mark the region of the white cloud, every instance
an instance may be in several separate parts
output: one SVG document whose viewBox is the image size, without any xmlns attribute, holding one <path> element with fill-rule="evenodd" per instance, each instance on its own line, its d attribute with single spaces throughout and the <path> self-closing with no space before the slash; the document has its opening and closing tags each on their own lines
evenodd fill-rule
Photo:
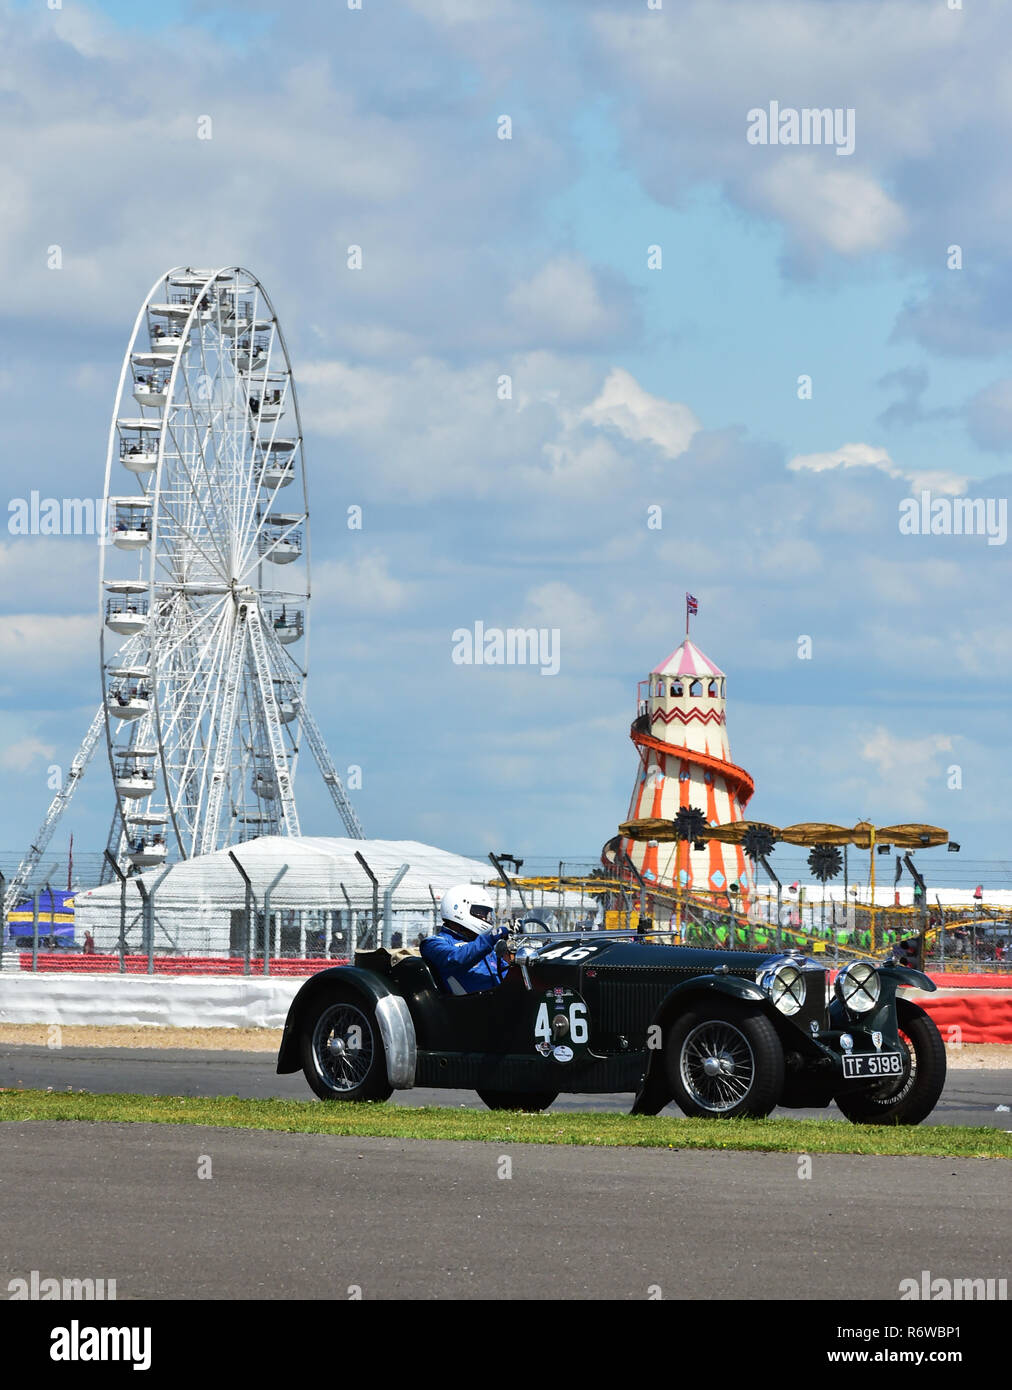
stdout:
<svg viewBox="0 0 1012 1390">
<path fill-rule="evenodd" d="M 96 706 L 98 702 L 98 635 L 96 617 L 37 614 L 5 614 L 0 622 L 0 663 L 8 680 L 14 677 L 42 679 L 45 684 L 64 680 L 77 664 L 92 659 L 95 667 Z"/>
<path fill-rule="evenodd" d="M 580 258 L 572 255 L 563 255 L 550 260 L 528 279 L 516 285 L 507 296 L 506 307 L 527 340 L 538 346 L 570 344 L 586 347 L 605 339 L 613 339 L 628 328 L 631 311 L 628 297 L 619 291 L 612 275 L 607 282 Z"/>
<path fill-rule="evenodd" d="M 563 581 L 550 581 L 529 591 L 525 600 L 526 607 L 522 626 L 559 628 L 562 640 L 563 656 L 567 647 L 586 648 L 599 639 L 602 628 L 601 618 L 588 598 Z"/>
<path fill-rule="evenodd" d="M 782 220 L 791 222 L 803 242 L 816 245 L 823 244 L 842 255 L 855 256 L 892 247 L 907 228 L 905 213 L 885 192 L 873 177 L 857 170 L 827 167 L 814 157 L 801 155 L 796 159 L 782 159 L 752 182 L 751 189 L 758 203 Z"/>
<path fill-rule="evenodd" d="M 687 450 L 693 436 L 702 426 L 688 406 L 656 397 L 644 390 L 630 373 L 620 368 L 613 368 L 596 399 L 580 413 L 580 418 L 600 427 L 612 427 L 632 441 L 648 441 L 655 444 L 670 458 L 677 458 Z"/>
<path fill-rule="evenodd" d="M 8 597 L 30 594 L 32 603 L 39 608 L 51 603 L 57 609 L 66 607 L 70 596 L 81 601 L 83 607 L 97 609 L 97 591 L 99 550 L 95 540 L 80 540 L 61 537 L 20 537 L 0 542 L 0 593 Z M 97 616 L 90 620 L 97 651 Z M 9 521 L 10 516 L 0 513 L 0 522 Z"/>
<path fill-rule="evenodd" d="M 911 469 L 897 464 L 885 449 L 858 442 L 845 444 L 837 450 L 796 456 L 789 461 L 787 469 L 797 472 L 824 472 L 837 469 L 874 468 L 891 478 L 904 479 L 916 488 L 926 488 L 936 492 L 958 494 L 964 491 L 968 483 L 967 476 L 945 471 Z"/>
<path fill-rule="evenodd" d="M 614 368 L 602 384 L 599 368 L 540 351 L 459 368 L 433 358 L 421 357 L 399 370 L 320 360 L 308 364 L 299 372 L 306 428 L 342 440 L 342 449 L 368 461 L 356 470 L 364 495 L 414 499 L 441 496 L 476 497 L 501 496 L 503 488 L 588 496 L 618 483 L 628 463 L 613 442 L 617 433 L 636 443 L 651 441 L 671 458 L 684 451 L 699 425 L 689 408 L 650 395 L 626 372 Z M 499 399 L 498 381 L 503 373 L 512 377 L 512 399 Z"/>
<path fill-rule="evenodd" d="M 4 770 L 25 773 L 37 762 L 51 759 L 55 752 L 55 745 L 43 742 L 33 735 L 27 735 L 12 744 L 0 749 L 0 765 Z"/>
<path fill-rule="evenodd" d="M 892 477 L 901 476 L 901 472 L 893 462 L 886 450 L 862 443 L 848 443 L 834 451 L 796 456 L 789 461 L 788 468 L 793 471 L 807 471 L 820 472 L 835 468 L 875 467 Z"/>
<path fill-rule="evenodd" d="M 945 786 L 945 766 L 941 754 L 953 752 L 953 736 L 938 733 L 909 739 L 894 734 L 884 727 L 878 726 L 863 738 L 859 756 L 874 767 L 880 779 L 879 796 L 887 788 L 890 803 L 894 805 L 904 802 L 909 805 L 911 813 L 921 813 L 933 805 L 937 807 L 939 797 Z"/>
<path fill-rule="evenodd" d="M 364 615 L 372 613 L 390 613 L 405 606 L 410 592 L 409 586 L 391 575 L 387 557 L 373 550 L 362 555 L 343 560 L 330 560 L 313 567 L 313 598 L 321 607 L 348 609 Z M 349 532 L 352 546 L 357 543 L 358 532 Z"/>
</svg>

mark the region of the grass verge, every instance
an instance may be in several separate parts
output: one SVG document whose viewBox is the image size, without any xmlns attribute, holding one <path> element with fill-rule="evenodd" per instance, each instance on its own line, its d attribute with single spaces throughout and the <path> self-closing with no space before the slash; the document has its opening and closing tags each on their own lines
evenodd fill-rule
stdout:
<svg viewBox="0 0 1012 1390">
<path fill-rule="evenodd" d="M 783 1119 L 713 1121 L 607 1113 L 549 1112 L 535 1115 L 481 1110 L 365 1104 L 326 1104 L 313 1101 L 243 1099 L 235 1097 L 200 1098 L 12 1090 L 0 1090 L 0 1121 L 57 1120 L 92 1122 L 131 1122 L 196 1125 L 343 1136 L 590 1146 L 963 1157 L 1012 1158 L 1012 1136 L 999 1129 L 937 1126 L 901 1127 L 855 1126 L 845 1122 Z"/>
</svg>

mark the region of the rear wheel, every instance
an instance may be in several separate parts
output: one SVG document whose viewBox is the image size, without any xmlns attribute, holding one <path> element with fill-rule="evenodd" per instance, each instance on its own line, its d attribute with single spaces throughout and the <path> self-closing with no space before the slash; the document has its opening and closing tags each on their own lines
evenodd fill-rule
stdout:
<svg viewBox="0 0 1012 1390">
<path fill-rule="evenodd" d="M 675 1022 L 669 1037 L 666 1060 L 669 1084 L 675 1101 L 687 1116 L 712 1118 L 764 1117 L 779 1104 L 784 1084 L 784 1058 L 781 1044 L 772 1023 L 759 1011 L 729 999 L 690 1009 Z"/>
<path fill-rule="evenodd" d="M 941 1095 L 945 1083 L 947 1064 L 944 1044 L 932 1019 L 921 1007 L 905 999 L 898 999 L 896 1007 L 900 1044 L 906 1053 L 903 1076 L 879 1086 L 835 1097 L 837 1106 L 848 1119 L 855 1123 L 917 1125 L 930 1114 Z"/>
<path fill-rule="evenodd" d="M 328 993 L 306 1016 L 303 1022 L 300 1043 L 303 1071 L 310 1086 L 320 1099 L 346 1101 L 385 1101 L 393 1092 L 387 1078 L 385 1054 L 373 1007 L 365 999 L 350 990 Z"/>
<path fill-rule="evenodd" d="M 531 1113 L 541 1112 L 548 1108 L 557 1097 L 558 1093 L 541 1092 L 523 1093 L 488 1090 L 478 1090 L 477 1095 L 490 1110 L 516 1110 Z"/>
</svg>

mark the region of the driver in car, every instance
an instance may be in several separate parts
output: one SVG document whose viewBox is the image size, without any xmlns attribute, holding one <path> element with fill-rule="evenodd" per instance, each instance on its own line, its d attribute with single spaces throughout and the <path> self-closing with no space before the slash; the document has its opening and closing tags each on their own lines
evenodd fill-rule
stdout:
<svg viewBox="0 0 1012 1390">
<path fill-rule="evenodd" d="M 454 995 L 491 990 L 505 978 L 508 966 L 496 950 L 496 946 L 508 936 L 508 926 L 496 927 L 494 902 L 480 885 L 462 884 L 450 889 L 443 895 L 440 906 L 442 926 L 439 932 L 421 941 L 420 953 L 447 990 Z"/>
</svg>

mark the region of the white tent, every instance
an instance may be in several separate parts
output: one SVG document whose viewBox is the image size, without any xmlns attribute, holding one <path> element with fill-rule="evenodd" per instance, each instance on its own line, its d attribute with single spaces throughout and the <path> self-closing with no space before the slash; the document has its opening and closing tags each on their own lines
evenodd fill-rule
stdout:
<svg viewBox="0 0 1012 1390">
<path fill-rule="evenodd" d="M 434 929 L 437 903 L 445 890 L 460 882 L 487 882 L 496 875 L 491 865 L 414 841 L 267 836 L 232 847 L 232 852 L 252 883 L 254 921 L 259 918 L 250 947 L 254 954 L 262 952 L 264 897 L 270 888 L 271 953 L 346 955 L 372 920 L 375 888 L 356 855 L 361 854 L 379 883 L 375 895 L 386 945 L 397 931 L 405 943 Z M 237 954 L 245 950 L 246 883 L 226 849 L 146 873 L 127 882 L 125 924 L 129 951 L 139 950 L 144 942 L 144 891 L 153 895 L 155 949 L 214 955 Z M 121 886 L 116 883 L 78 893 L 75 902 L 75 925 L 79 937 L 90 930 L 98 951 L 117 950 L 121 916 Z"/>
</svg>

